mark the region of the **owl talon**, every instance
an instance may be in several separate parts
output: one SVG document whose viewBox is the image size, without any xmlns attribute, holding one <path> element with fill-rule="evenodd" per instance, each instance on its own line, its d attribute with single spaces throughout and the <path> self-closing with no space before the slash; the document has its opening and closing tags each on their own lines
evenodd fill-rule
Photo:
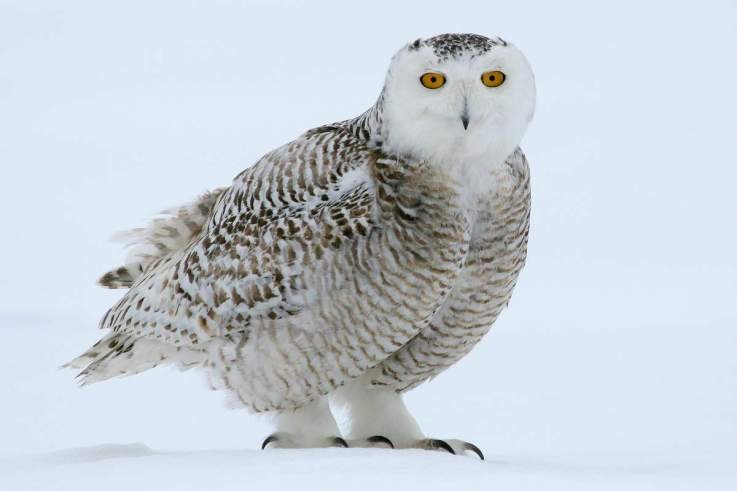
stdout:
<svg viewBox="0 0 737 491">
<path fill-rule="evenodd" d="M 272 434 L 265 439 L 262 444 L 261 447 L 262 450 L 266 449 L 267 446 L 271 443 L 279 440 L 279 438 L 276 434 Z"/>
<path fill-rule="evenodd" d="M 332 446 L 336 447 L 349 448 L 348 444 L 343 438 L 339 437 L 334 437 L 330 439 Z"/>
<path fill-rule="evenodd" d="M 463 442 L 463 446 L 464 450 L 471 451 L 475 453 L 480 459 L 481 460 L 485 460 L 484 454 L 483 453 L 478 446 L 475 445 L 469 442 Z"/>
<path fill-rule="evenodd" d="M 455 456 L 456 452 L 450 444 L 443 440 L 437 439 L 427 439 L 422 441 L 422 448 L 429 450 L 444 450 Z"/>
<path fill-rule="evenodd" d="M 479 447 L 472 443 L 461 440 L 451 439 L 447 440 L 437 439 L 427 439 L 422 441 L 421 440 L 419 447 L 428 450 L 443 450 L 455 455 L 461 455 L 467 452 L 472 452 L 479 457 L 480 460 L 485 460 L 484 454 Z"/>
<path fill-rule="evenodd" d="M 384 436 L 380 435 L 376 435 L 374 436 L 368 437 L 366 440 L 370 443 L 374 444 L 375 443 L 382 443 L 387 445 L 391 448 L 394 449 L 395 447 L 392 441 L 388 438 Z"/>
</svg>

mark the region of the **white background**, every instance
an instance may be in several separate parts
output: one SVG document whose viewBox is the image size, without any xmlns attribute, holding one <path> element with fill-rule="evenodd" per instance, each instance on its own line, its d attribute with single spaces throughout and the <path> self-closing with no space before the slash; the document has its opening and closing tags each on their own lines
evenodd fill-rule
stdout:
<svg viewBox="0 0 737 491">
<path fill-rule="evenodd" d="M 308 489 L 368 489 L 462 487 L 474 489 L 737 489 L 737 217 L 735 141 L 737 105 L 737 4 L 733 2 L 465 2 L 461 1 L 351 2 L 45 2 L 0 0 L 0 489 Z M 471 440 L 486 450 L 487 462 L 427 452 L 366 450 L 255 451 L 270 428 L 265 420 L 223 408 L 224 395 L 206 390 L 203 375 L 163 369 L 78 390 L 72 372 L 55 369 L 98 339 L 97 320 L 121 293 L 95 287 L 96 277 L 122 260 L 122 250 L 105 240 L 116 231 L 142 225 L 158 211 L 224 184 L 263 154 L 314 126 L 355 116 L 375 102 L 390 56 L 407 41 L 444 32 L 473 32 L 504 37 L 525 51 L 537 75 L 538 110 L 523 145 L 532 165 L 533 217 L 528 261 L 510 305 L 489 335 L 466 359 L 407 398 L 427 435 Z"/>
</svg>

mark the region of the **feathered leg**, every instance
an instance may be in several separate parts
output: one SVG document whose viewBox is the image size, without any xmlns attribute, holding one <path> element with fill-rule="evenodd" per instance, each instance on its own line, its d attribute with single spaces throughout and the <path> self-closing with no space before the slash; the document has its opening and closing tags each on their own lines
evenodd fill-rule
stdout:
<svg viewBox="0 0 737 491">
<path fill-rule="evenodd" d="M 275 418 L 276 432 L 265 439 L 262 445 L 262 449 L 269 448 L 297 448 L 330 447 L 334 446 L 347 447 L 346 443 L 340 435 L 339 429 L 331 412 L 326 398 L 322 397 L 298 409 L 279 412 Z"/>
</svg>

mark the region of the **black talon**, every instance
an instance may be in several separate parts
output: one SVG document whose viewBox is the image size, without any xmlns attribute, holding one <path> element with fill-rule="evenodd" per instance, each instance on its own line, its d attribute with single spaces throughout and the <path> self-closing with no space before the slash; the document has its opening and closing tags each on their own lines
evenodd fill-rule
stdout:
<svg viewBox="0 0 737 491">
<path fill-rule="evenodd" d="M 263 450 L 271 443 L 278 440 L 278 436 L 271 434 L 273 435 L 268 436 L 263 442 L 261 448 Z"/>
<path fill-rule="evenodd" d="M 331 439 L 331 443 L 335 446 L 343 447 L 344 448 L 348 448 L 348 444 L 347 443 L 343 438 L 339 437 L 334 437 Z"/>
<path fill-rule="evenodd" d="M 464 442 L 464 450 L 469 450 L 475 453 L 479 456 L 480 460 L 485 460 L 483 453 L 477 446 L 473 444 L 468 442 Z"/>
<path fill-rule="evenodd" d="M 392 441 L 386 437 L 381 435 L 376 435 L 367 438 L 367 441 L 371 443 L 382 443 L 386 444 L 393 449 L 395 448 L 395 447 Z"/>
<path fill-rule="evenodd" d="M 448 443 L 443 440 L 435 439 L 427 439 L 427 443 L 430 449 L 441 449 L 445 450 L 451 454 L 455 455 L 456 453 L 452 447 Z"/>
</svg>

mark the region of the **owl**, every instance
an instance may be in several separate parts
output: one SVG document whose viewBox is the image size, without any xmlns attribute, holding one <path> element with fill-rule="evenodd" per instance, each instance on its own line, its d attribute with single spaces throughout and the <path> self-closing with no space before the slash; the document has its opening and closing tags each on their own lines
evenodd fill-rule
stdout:
<svg viewBox="0 0 737 491">
<path fill-rule="evenodd" d="M 315 128 L 267 154 L 234 178 L 231 185 L 211 192 L 123 236 L 130 242 L 126 262 L 100 277 L 103 287 L 128 289 L 99 322 L 105 337 L 67 365 L 79 369 L 82 385 L 140 372 L 164 364 L 205 370 L 211 387 L 227 391 L 234 405 L 273 415 L 274 432 L 263 441 L 262 448 L 355 447 L 420 448 L 483 455 L 477 446 L 462 440 L 426 437 L 403 402 L 403 394 L 434 377 L 466 355 L 489 330 L 509 300 L 526 257 L 530 212 L 529 166 L 519 144 L 534 113 L 536 83 L 524 54 L 503 39 L 471 34 L 444 34 L 408 43 L 392 57 L 383 88 L 375 104 L 356 118 Z M 350 425 L 342 435 L 331 410 L 342 406 L 349 415 Z"/>
</svg>

